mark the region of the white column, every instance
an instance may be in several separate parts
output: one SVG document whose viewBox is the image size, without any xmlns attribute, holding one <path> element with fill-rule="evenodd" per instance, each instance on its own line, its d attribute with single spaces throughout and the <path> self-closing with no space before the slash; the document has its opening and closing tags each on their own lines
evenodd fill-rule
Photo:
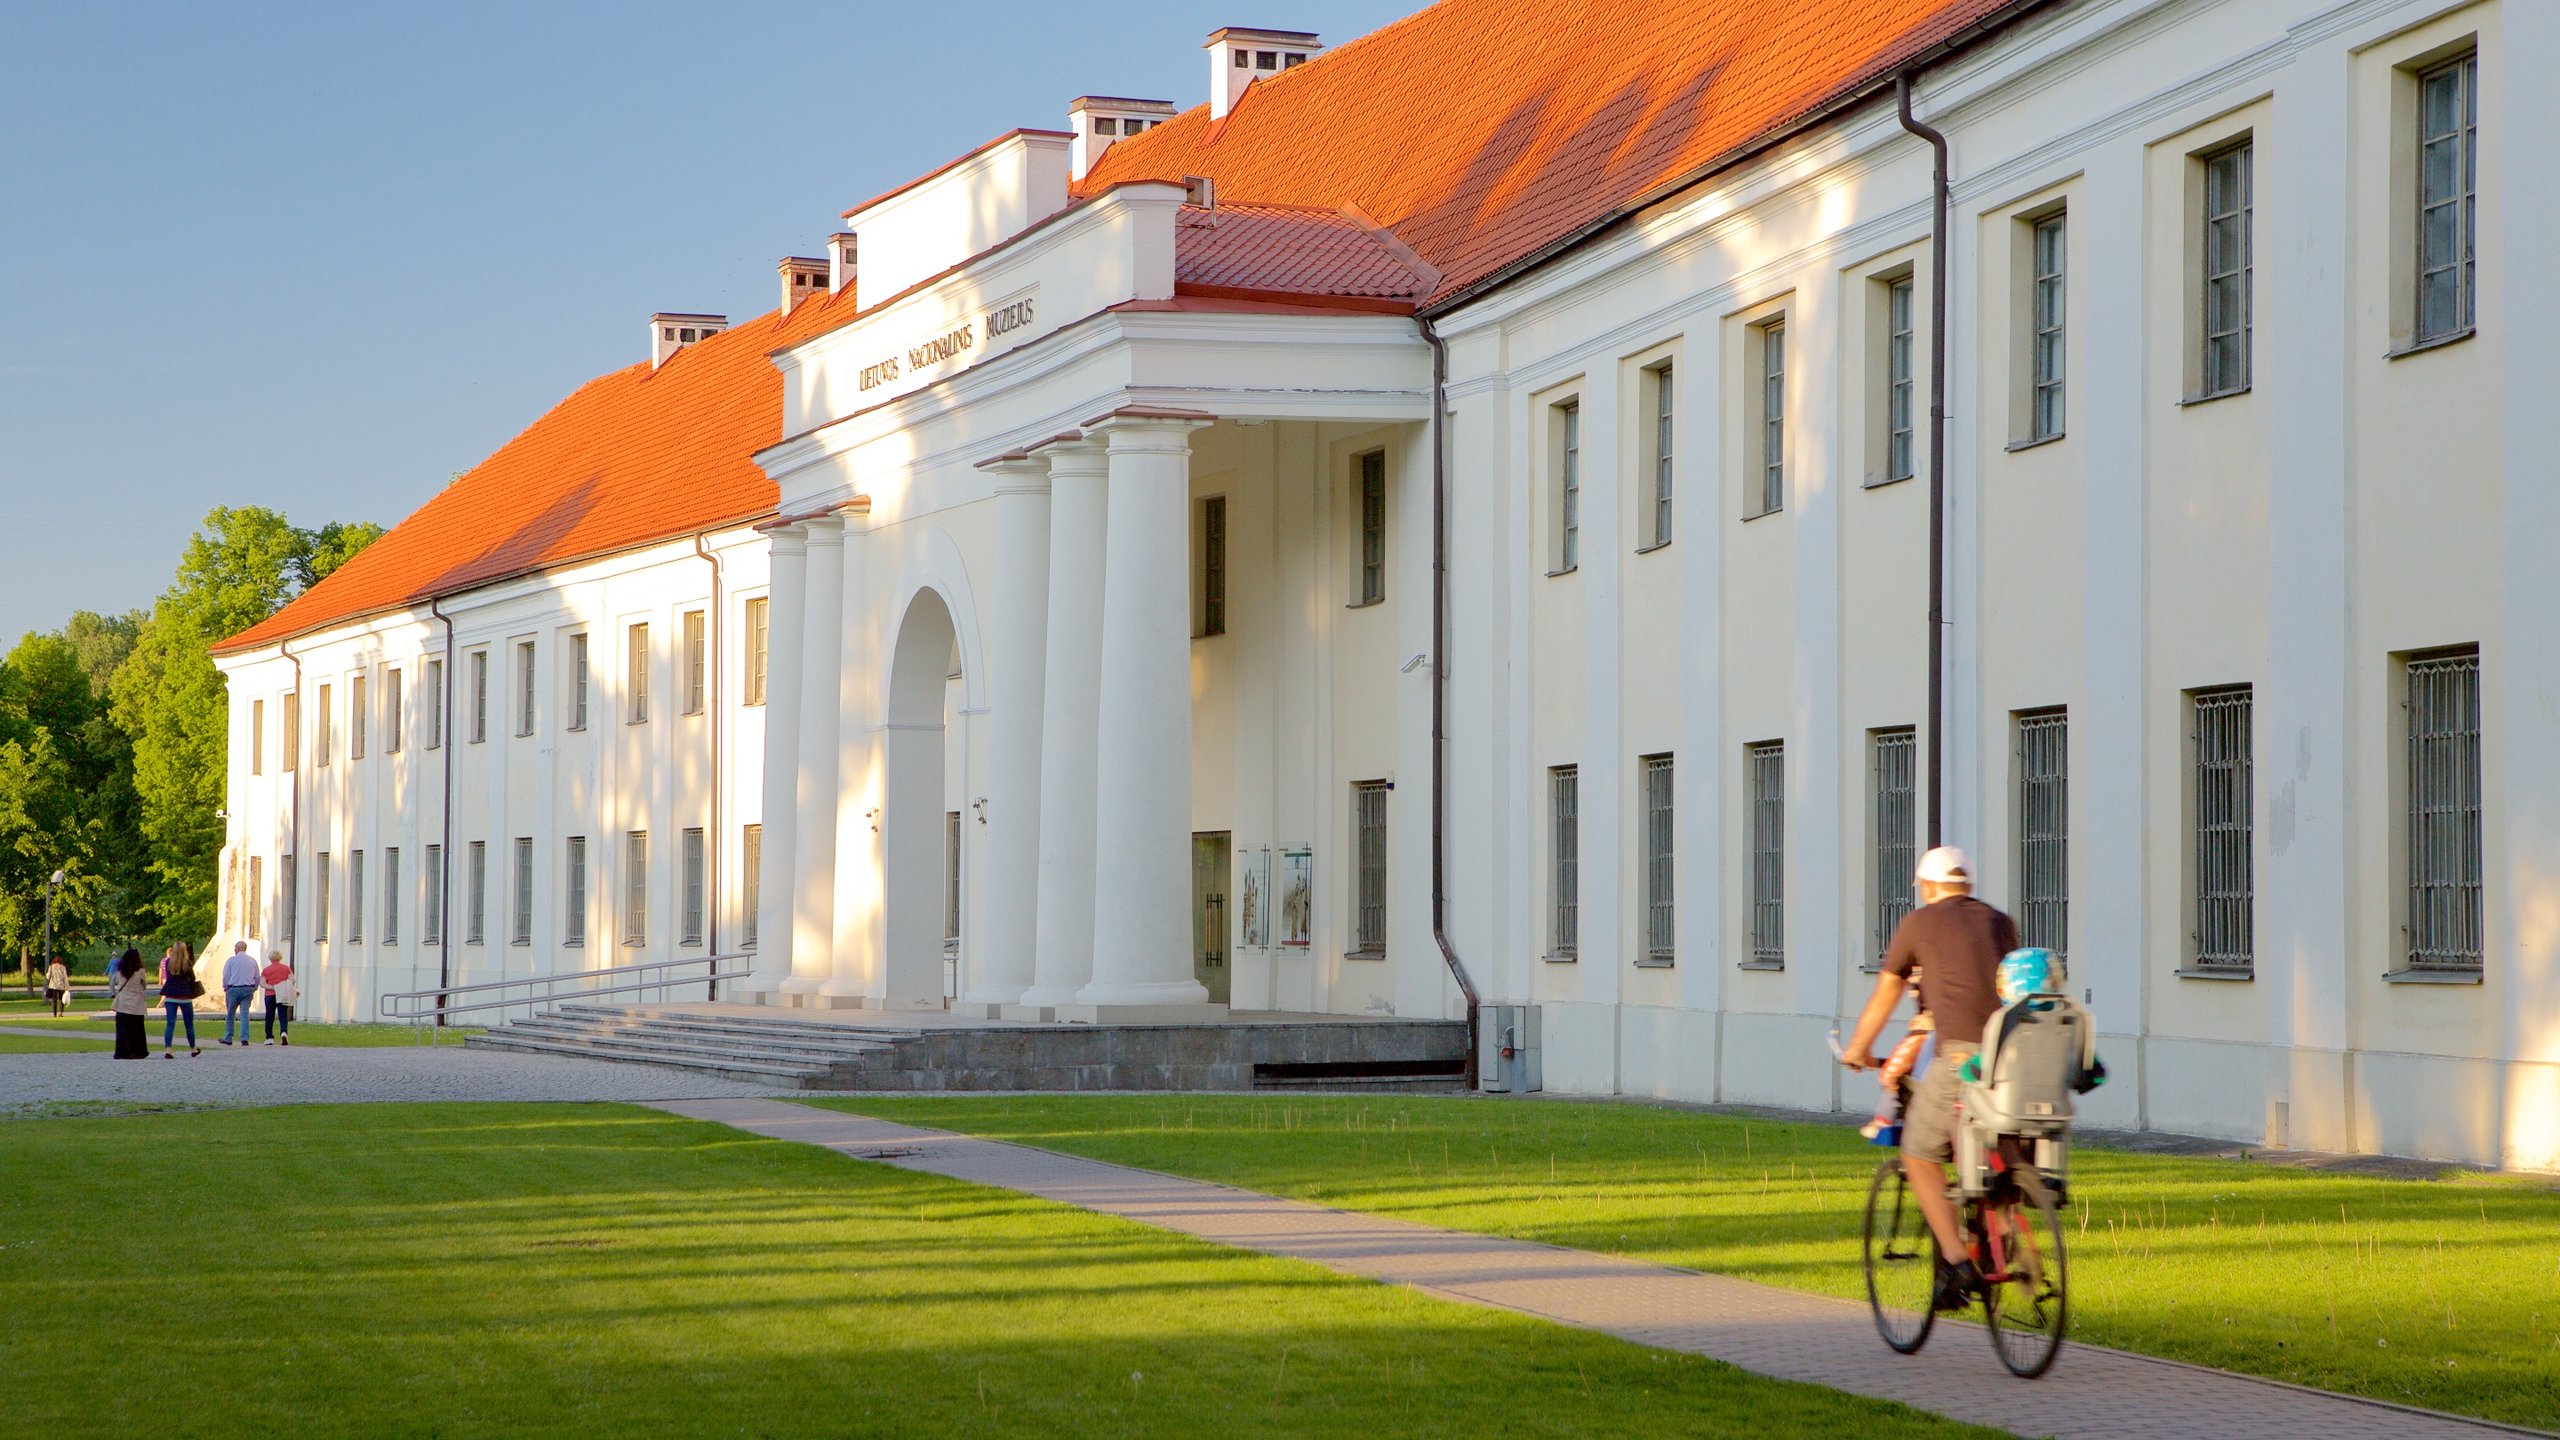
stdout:
<svg viewBox="0 0 2560 1440">
<path fill-rule="evenodd" d="M 1193 976 L 1190 841 L 1191 696 L 1188 561 L 1189 433 L 1209 418 L 1177 412 L 1124 411 L 1091 432 L 1108 437 L 1109 483 L 1096 761 L 1093 978 L 1058 1014 L 1060 1019 L 1094 1021 L 1212 1018 L 1224 1014 Z"/>
<path fill-rule="evenodd" d="M 794 870 L 792 892 L 791 969 L 782 991 L 793 996 L 813 995 L 833 974 L 837 750 L 826 739 L 834 734 L 842 632 L 843 524 L 833 515 L 804 521 L 807 550 L 804 616 L 799 663 L 799 734 L 805 742 L 797 747 Z"/>
<path fill-rule="evenodd" d="M 778 992 L 791 972 L 798 736 L 799 652 L 806 584 L 805 534 L 798 526 L 780 526 L 768 531 L 770 573 L 767 600 L 767 673 L 763 762 L 757 952 L 753 974 L 737 987 L 741 998 L 761 999 Z"/>
<path fill-rule="evenodd" d="M 834 700 L 822 729 L 834 748 L 828 776 L 833 875 L 831 975 L 819 986 L 817 1004 L 826 1008 L 862 1008 L 880 1003 L 882 865 L 876 824 L 879 799 L 872 785 L 878 766 L 877 627 L 867 609 L 873 602 L 863 580 L 868 531 L 867 510 L 837 512 L 842 530 L 840 596 L 832 611 L 838 622 L 829 687 Z"/>
<path fill-rule="evenodd" d="M 1095 743 L 1100 691 L 1099 648 L 1103 605 L 1109 468 L 1105 447 L 1097 441 L 1076 441 L 1043 448 L 1052 492 L 1040 754 L 1033 983 L 1016 1004 L 1004 1007 L 1005 1018 L 1049 1020 L 1091 980 L 1094 932 L 1094 861 Z"/>
<path fill-rule="evenodd" d="M 1041 814 L 1041 745 L 1049 599 L 1050 494 L 1047 463 L 1027 455 L 1010 455 L 983 464 L 995 480 L 997 619 L 989 658 L 988 695 L 992 709 L 986 813 L 986 871 L 979 889 L 985 928 L 966 948 L 964 967 L 974 960 L 973 973 L 964 975 L 960 1007 L 992 1016 L 1020 1000 L 1034 980 Z"/>
</svg>

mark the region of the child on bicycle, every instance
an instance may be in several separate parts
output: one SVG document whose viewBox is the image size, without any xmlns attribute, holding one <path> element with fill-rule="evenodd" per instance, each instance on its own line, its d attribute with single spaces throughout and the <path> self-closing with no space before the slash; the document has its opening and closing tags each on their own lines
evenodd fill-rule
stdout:
<svg viewBox="0 0 2560 1440">
<path fill-rule="evenodd" d="M 1934 1025 L 1926 1013 L 1916 1017 L 1911 1029 L 1885 1058 L 1879 1070 L 1881 1097 L 1873 1117 L 1859 1128 L 1862 1136 L 1874 1143 L 1887 1146 L 1899 1144 L 1903 1107 L 1903 1084 L 1907 1077 L 1914 1085 L 1927 1070 L 1936 1037 Z"/>
</svg>

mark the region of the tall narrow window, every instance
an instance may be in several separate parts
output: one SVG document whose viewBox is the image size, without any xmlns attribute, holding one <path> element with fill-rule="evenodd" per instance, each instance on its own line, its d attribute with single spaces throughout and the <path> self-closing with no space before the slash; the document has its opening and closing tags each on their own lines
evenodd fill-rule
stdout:
<svg viewBox="0 0 2560 1440">
<path fill-rule="evenodd" d="M 766 704 L 767 673 L 769 646 L 769 600 L 762 596 L 745 601 L 745 625 L 748 643 L 745 656 L 744 705 L 759 706 Z"/>
<path fill-rule="evenodd" d="M 363 759 L 367 752 L 369 735 L 368 688 L 367 678 L 360 673 L 349 679 L 350 718 L 349 733 L 349 759 Z"/>
<path fill-rule="evenodd" d="M 471 945 L 484 944 L 486 935 L 487 867 L 486 841 L 469 841 L 467 858 L 465 943 Z"/>
<path fill-rule="evenodd" d="M 2418 76 L 2419 93 L 2416 340 L 2423 342 L 2457 335 L 2474 325 L 2474 262 L 2477 185 L 2477 56 L 2469 55 Z"/>
<path fill-rule="evenodd" d="M 263 885 L 263 857 L 251 855 L 248 862 L 249 879 L 248 888 L 249 899 L 245 916 L 247 937 L 253 940 L 261 938 L 263 912 L 267 903 Z"/>
<path fill-rule="evenodd" d="M 1386 553 L 1386 459 L 1383 450 L 1362 454 L 1357 461 L 1360 492 L 1360 546 L 1361 580 L 1360 603 L 1367 604 L 1383 600 Z"/>
<path fill-rule="evenodd" d="M 298 929 L 298 881 L 299 875 L 298 856 L 286 853 L 281 859 L 280 929 L 282 941 L 289 946 L 296 940 Z"/>
<path fill-rule="evenodd" d="M 587 728 L 589 712 L 589 674 L 588 635 L 579 631 L 568 638 L 569 664 L 569 730 L 582 731 Z"/>
<path fill-rule="evenodd" d="M 384 945 L 396 945 L 399 940 L 399 929 L 401 870 L 401 851 L 396 847 L 388 847 L 384 850 L 382 872 L 382 913 L 381 940 Z"/>
<path fill-rule="evenodd" d="M 1669 544 L 1673 535 L 1673 519 L 1676 398 L 1673 363 L 1667 360 L 1644 371 L 1644 392 L 1648 400 L 1648 425 L 1645 545 L 1649 548 Z"/>
<path fill-rule="evenodd" d="M 1578 400 L 1556 405 L 1553 412 L 1559 443 L 1557 463 L 1558 519 L 1557 572 L 1572 571 L 1578 567 L 1580 475 L 1580 406 Z"/>
<path fill-rule="evenodd" d="M 700 828 L 685 828 L 681 835 L 681 907 L 679 945 L 698 946 L 703 943 L 705 931 L 707 854 L 706 849 L 706 832 Z"/>
<path fill-rule="evenodd" d="M 956 965 L 962 918 L 963 839 L 963 819 L 959 811 L 945 813 L 945 836 L 944 953 L 950 963 Z"/>
<path fill-rule="evenodd" d="M 436 749 L 443 745 L 446 710 L 445 691 L 445 667 L 442 659 L 430 659 L 425 666 L 425 689 L 422 697 L 426 734 L 425 748 Z"/>
<path fill-rule="evenodd" d="M 2252 745 L 2252 690 L 2246 686 L 2194 693 L 2190 705 L 2192 865 L 2192 962 L 2199 971 L 2248 974 L 2253 968 Z"/>
<path fill-rule="evenodd" d="M 2020 713 L 2016 718 L 2018 884 L 2016 918 L 2022 945 L 2066 953 L 2068 933 L 2068 764 L 2067 715 L 2059 710 Z"/>
<path fill-rule="evenodd" d="M 706 704 L 708 680 L 706 612 L 698 609 L 683 612 L 681 627 L 685 671 L 684 714 L 702 714 Z"/>
<path fill-rule="evenodd" d="M 325 767 L 332 763 L 332 719 L 333 703 L 332 686 L 324 683 L 318 686 L 313 746 L 315 765 Z"/>
<path fill-rule="evenodd" d="M 486 649 L 472 651 L 469 657 L 469 714 L 468 735 L 470 743 L 484 743 L 487 735 L 489 676 L 489 656 Z"/>
<path fill-rule="evenodd" d="M 347 940 L 352 944 L 362 944 L 364 936 L 364 899 L 366 891 L 366 851 L 354 850 L 350 856 Z"/>
<path fill-rule="evenodd" d="M 648 838 L 645 831 L 627 832 L 624 865 L 624 898 L 622 924 L 622 942 L 627 946 L 641 946 L 646 944 Z"/>
<path fill-rule="evenodd" d="M 1750 941 L 1747 967 L 1780 968 L 1784 963 L 1784 875 L 1785 843 L 1784 742 L 1763 742 L 1746 747 L 1746 763 L 1750 811 L 1751 881 Z"/>
<path fill-rule="evenodd" d="M 511 888 L 512 892 L 510 941 L 513 945 L 528 946 L 532 943 L 534 894 L 533 883 L 533 840 L 529 837 L 515 837 L 512 848 Z"/>
<path fill-rule="evenodd" d="M 387 751 L 395 755 L 404 749 L 406 728 L 404 672 L 396 667 L 386 671 L 385 716 L 387 724 Z"/>
<path fill-rule="evenodd" d="M 1644 908 L 1644 949 L 1639 964 L 1670 965 L 1675 958 L 1674 791 L 1673 757 L 1666 754 L 1643 757 L 1641 762 L 1643 833 L 1642 903 Z"/>
<path fill-rule="evenodd" d="M 566 839 L 564 865 L 563 945 L 581 948 L 587 941 L 587 841 L 585 836 L 571 836 Z"/>
<path fill-rule="evenodd" d="M 424 944 L 441 945 L 444 935 L 445 859 L 443 846 L 431 844 L 425 847 L 423 871 L 423 891 L 421 899 L 421 939 Z"/>
<path fill-rule="evenodd" d="M 2251 385 L 2253 334 L 2253 144 L 2246 140 L 2203 158 L 2203 204 L 2200 267 L 2201 281 L 2202 395 L 2211 396 L 2240 392 Z"/>
<path fill-rule="evenodd" d="M 326 943 L 330 938 L 330 924 L 332 880 L 333 869 L 330 852 L 320 852 L 316 857 L 315 880 L 314 938 L 317 942 Z"/>
<path fill-rule="evenodd" d="M 1785 384 L 1787 333 L 1783 319 L 1756 326 L 1760 363 L 1758 369 L 1757 423 L 1760 443 L 1758 513 L 1771 513 L 1783 509 L 1786 489 Z"/>
<path fill-rule="evenodd" d="M 2484 870 L 2479 655 L 2473 650 L 2412 659 L 2406 664 L 2406 839 L 2408 968 L 2413 971 L 2478 975 L 2483 971 Z"/>
<path fill-rule="evenodd" d="M 265 702 L 262 698 L 251 701 L 249 732 L 247 738 L 247 747 L 250 765 L 250 775 L 263 775 L 263 749 Z"/>
<path fill-rule="evenodd" d="M 1916 733 L 1910 728 L 1874 731 L 1871 740 L 1871 798 L 1873 914 L 1866 969 L 1877 968 L 1893 933 L 1914 908 L 1917 840 Z"/>
<path fill-rule="evenodd" d="M 762 837 L 760 824 L 745 825 L 742 830 L 741 863 L 742 905 L 741 925 L 743 949 L 757 949 L 760 936 Z"/>
<path fill-rule="evenodd" d="M 1569 959 L 1578 956 L 1578 768 L 1562 765 L 1549 770 L 1551 837 L 1549 950 L 1552 958 Z"/>
<path fill-rule="evenodd" d="M 529 640 L 517 643 L 515 736 L 530 737 L 535 729 L 538 673 L 536 642 Z"/>
<path fill-rule="evenodd" d="M 283 695 L 280 743 L 282 748 L 282 770 L 290 774 L 298 769 L 302 741 L 300 696 L 298 691 Z"/>
<path fill-rule="evenodd" d="M 1885 402 L 1883 420 L 1886 436 L 1884 477 L 1888 482 L 1911 478 L 1916 473 L 1914 280 L 1907 276 L 1886 285 L 1885 350 Z"/>
<path fill-rule="evenodd" d="M 626 641 L 627 673 L 627 723 L 638 724 L 647 722 L 649 711 L 649 627 L 645 622 L 628 626 Z"/>
<path fill-rule="evenodd" d="M 2031 379 L 2029 440 L 2047 440 L 2064 434 L 2066 216 L 2057 213 L 2032 223 L 2030 242 L 2030 343 Z"/>
<path fill-rule="evenodd" d="M 1387 941 L 1387 806 L 1389 787 L 1386 781 L 1371 781 L 1354 784 L 1355 859 L 1355 927 L 1353 953 L 1365 957 L 1383 957 Z"/>
<path fill-rule="evenodd" d="M 1200 501 L 1199 636 L 1204 638 L 1226 634 L 1227 562 L 1227 497 L 1211 496 Z"/>
</svg>

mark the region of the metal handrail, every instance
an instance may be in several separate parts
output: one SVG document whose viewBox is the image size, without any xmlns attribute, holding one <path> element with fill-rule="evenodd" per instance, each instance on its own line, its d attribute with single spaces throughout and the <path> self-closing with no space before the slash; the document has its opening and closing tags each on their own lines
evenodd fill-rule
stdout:
<svg viewBox="0 0 2560 1440">
<path fill-rule="evenodd" d="M 709 985 L 720 980 L 742 978 L 752 973 L 752 955 L 735 954 L 642 962 L 630 965 L 384 994 L 378 998 L 377 1013 L 385 1021 L 417 1021 L 425 1041 L 432 1023 L 454 1015 L 653 990 L 664 991 L 672 986 L 699 983 Z M 530 989 L 542 986 L 540 992 L 454 1004 L 454 997 Z M 698 968 L 702 973 L 686 975 L 654 973 Z M 627 976 L 640 978 L 600 985 L 591 982 Z M 578 987 L 564 994 L 560 986 Z"/>
</svg>

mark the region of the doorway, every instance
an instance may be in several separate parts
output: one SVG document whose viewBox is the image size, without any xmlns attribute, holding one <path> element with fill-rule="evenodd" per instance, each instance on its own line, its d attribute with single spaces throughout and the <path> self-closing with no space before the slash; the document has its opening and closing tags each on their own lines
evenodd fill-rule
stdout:
<svg viewBox="0 0 2560 1440">
<path fill-rule="evenodd" d="M 1231 853 L 1231 832 L 1206 832 L 1193 835 L 1193 874 L 1195 937 L 1194 954 L 1195 979 L 1207 990 L 1209 1003 L 1224 1005 L 1230 1003 L 1228 881 Z"/>
<path fill-rule="evenodd" d="M 881 1004 L 888 1009 L 934 1009 L 946 1006 L 951 962 L 966 945 L 953 922 L 952 901 L 961 894 L 965 876 L 955 880 L 950 869 L 955 853 L 947 794 L 946 716 L 949 678 L 957 668 L 954 625 L 941 596 L 929 589 L 917 592 L 901 622 L 892 657 L 883 750 L 882 829 L 885 960 Z"/>
</svg>

